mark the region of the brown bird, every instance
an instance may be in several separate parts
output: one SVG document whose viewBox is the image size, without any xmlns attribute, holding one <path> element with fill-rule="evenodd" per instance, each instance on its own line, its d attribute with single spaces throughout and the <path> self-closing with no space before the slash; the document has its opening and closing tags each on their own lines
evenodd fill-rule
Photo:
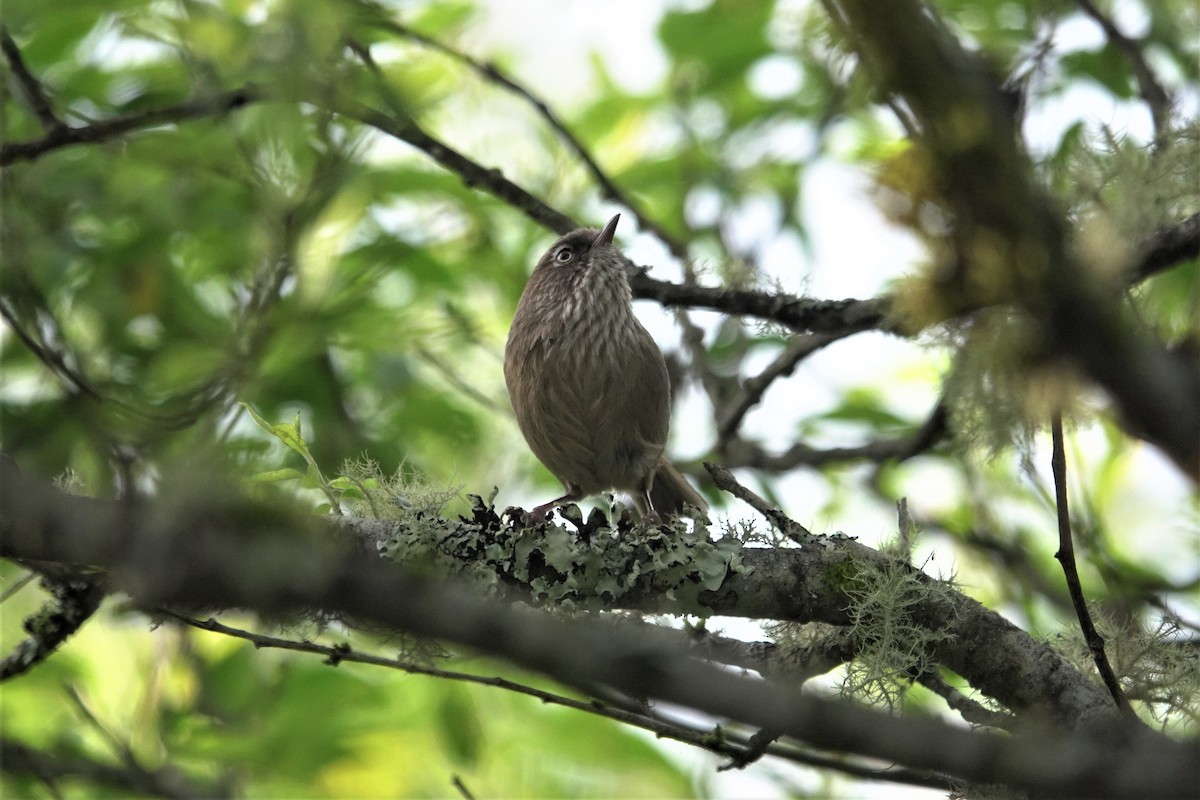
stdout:
<svg viewBox="0 0 1200 800">
<path fill-rule="evenodd" d="M 626 267 L 629 262 L 613 244 L 619 214 L 601 230 L 586 228 L 574 230 L 558 239 L 539 260 L 520 299 L 506 344 L 504 370 L 508 390 L 520 429 L 534 454 L 565 486 L 566 494 L 531 511 L 533 519 L 541 519 L 555 507 L 608 489 L 629 492 L 644 520 L 681 514 L 689 506 L 702 518 L 707 504 L 680 473 L 663 457 L 670 420 L 670 385 L 664 358 L 656 343 L 634 315 Z"/>
</svg>

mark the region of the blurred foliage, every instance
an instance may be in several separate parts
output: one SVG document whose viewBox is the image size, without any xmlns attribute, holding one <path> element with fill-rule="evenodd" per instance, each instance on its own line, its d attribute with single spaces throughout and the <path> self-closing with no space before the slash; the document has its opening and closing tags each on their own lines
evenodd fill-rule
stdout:
<svg viewBox="0 0 1200 800">
<path fill-rule="evenodd" d="M 0 194 L 0 298 L 5 312 L 42 352 L 42 359 L 7 325 L 0 333 L 0 446 L 27 470 L 54 477 L 70 471 L 89 494 L 152 490 L 165 464 L 211 462 L 247 480 L 291 485 L 312 505 L 467 510 L 456 489 L 534 497 L 556 485 L 527 452 L 512 423 L 499 372 L 504 336 L 529 267 L 550 238 L 518 211 L 448 173 L 422 153 L 328 110 L 332 100 L 363 102 L 420 126 L 581 221 L 601 218 L 595 185 L 541 116 L 475 72 L 389 27 L 396 20 L 440 42 L 513 69 L 537 93 L 539 76 L 520 73 L 520 54 L 482 50 L 502 3 L 298 0 L 5 0 L 3 21 L 61 120 L 73 127 L 252 85 L 270 89 L 269 102 L 57 150 L 5 169 Z M 3 733 L 49 751 L 118 762 L 116 738 L 146 766 L 174 765 L 199 780 L 233 779 L 246 796 L 449 796 L 454 773 L 481 796 L 686 796 L 710 790 L 646 737 L 606 722 L 493 690 L 265 651 L 214 635 L 164 629 L 148 637 L 145 621 L 110 605 L 49 662 L 4 689 Z M 1145 604 L 1148 594 L 1194 598 L 1200 549 L 1193 497 L 1146 516 L 1162 500 L 1139 477 L 1150 457 L 1119 430 L 1105 404 L 1051 366 L 1023 360 L 1019 321 L 998 314 L 969 330 L 955 328 L 907 348 L 889 373 L 855 373 L 852 343 L 833 344 L 773 390 L 786 410 L 799 395 L 826 396 L 788 422 L 751 428 L 766 444 L 830 446 L 904 435 L 946 390 L 956 438 L 903 465 L 830 465 L 801 474 L 755 477 L 800 520 L 887 532 L 894 499 L 908 494 L 927 547 L 948 548 L 968 592 L 1047 634 L 1070 620 L 1053 551 L 1053 512 L 1037 450 L 1042 413 L 1065 397 L 1079 427 L 1072 459 L 1085 587 L 1138 642 L 1170 640 Z M 946 221 L 930 194 L 921 160 L 818 4 L 715 0 L 669 4 L 655 29 L 665 70 L 652 89 L 629 90 L 599 54 L 588 86 L 546 98 L 626 193 L 697 256 L 695 269 L 734 283 L 799 291 L 817 275 L 807 214 L 806 181 L 815 166 L 841 165 L 873 178 L 878 208 L 930 248 L 929 265 L 896 263 L 885 281 L 934 272 Z M 1104 120 L 1078 119 L 1032 151 L 1045 182 L 1080 226 L 1079 250 L 1120 262 L 1139 238 L 1198 209 L 1196 104 L 1200 70 L 1200 13 L 1192 0 L 1155 0 L 1116 8 L 1179 104 L 1173 129 L 1155 147 Z M 936 0 L 949 28 L 985 53 L 1022 93 L 1030 121 L 1096 91 L 1117 109 L 1138 109 L 1139 86 L 1127 60 L 1069 0 Z M 1130 310 L 1172 342 L 1199 335 L 1200 279 L 1195 261 L 1150 279 L 1132 291 Z M 779 330 L 728 321 L 710 323 L 708 361 L 729 393 L 787 345 Z M 1167 694 L 1166 707 L 1195 710 L 1177 696 L 1195 659 L 1159 657 L 1149 644 L 1121 664 L 1165 677 L 1145 690 Z M 6 67 L 0 134 L 5 142 L 33 141 L 44 133 Z M 876 651 L 878 673 L 849 675 L 893 701 L 912 638 Z M 0 652 L 9 652 L 41 598 L 31 586 L 3 604 Z M 864 587 L 864 626 L 904 605 L 906 587 Z M 900 287 L 913 309 L 938 302 L 920 277 Z M 682 436 L 694 455 L 714 446 L 700 421 Z M 44 796 L 41 785 L 4 777 L 4 795 Z M 62 783 L 63 797 L 106 796 L 91 785 Z M 773 242 L 799 254 L 784 270 L 769 258 Z M 339 628 L 334 633 L 370 650 L 391 646 Z M 1127 530 L 1164 532 L 1148 544 Z M 20 573 L 2 564 L 3 587 Z M 736 227 L 756 219 L 753 238 Z"/>
</svg>

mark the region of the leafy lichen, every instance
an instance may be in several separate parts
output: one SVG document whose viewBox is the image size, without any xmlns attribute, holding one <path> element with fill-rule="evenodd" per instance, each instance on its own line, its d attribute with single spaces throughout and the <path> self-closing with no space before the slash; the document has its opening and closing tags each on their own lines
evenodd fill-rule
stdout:
<svg viewBox="0 0 1200 800">
<path fill-rule="evenodd" d="M 405 516 L 381 548 L 382 555 L 410 566 L 425 564 L 432 570 L 463 577 L 498 595 L 515 589 L 527 591 L 533 600 L 570 608 L 602 608 L 639 596 L 669 597 L 681 613 L 707 614 L 699 599 L 701 592 L 718 589 L 730 573 L 748 571 L 741 558 L 743 542 L 730 536 L 710 541 L 702 527 L 690 527 L 682 521 L 647 527 L 622 518 L 612 522 L 597 508 L 585 522 L 576 508 L 570 507 L 563 513 L 575 531 L 544 522 L 526 524 L 522 509 L 509 509 L 502 514 L 481 497 L 473 496 L 471 514 L 452 522 L 419 511 Z"/>
</svg>

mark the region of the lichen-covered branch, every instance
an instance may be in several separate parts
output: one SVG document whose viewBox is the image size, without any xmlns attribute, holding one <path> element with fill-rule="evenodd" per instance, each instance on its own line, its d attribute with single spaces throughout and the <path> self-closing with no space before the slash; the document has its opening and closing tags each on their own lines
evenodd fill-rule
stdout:
<svg viewBox="0 0 1200 800">
<path fill-rule="evenodd" d="M 744 676 L 694 660 L 668 635 L 587 619 L 567 621 L 549 615 L 521 614 L 441 576 L 418 575 L 373 558 L 331 536 L 326 524 L 232 495 L 201 491 L 193 484 L 177 496 L 134 507 L 72 498 L 7 469 L 0 480 L 0 553 L 108 567 L 113 586 L 148 606 L 225 603 L 279 614 L 320 607 L 417 635 L 441 639 L 493 654 L 576 687 L 606 685 L 630 695 L 654 698 L 796 738 L 816 747 L 894 761 L 908 767 L 935 770 L 967 781 L 996 783 L 1062 796 L 1173 796 L 1190 789 L 1200 777 L 1200 766 L 1191 749 L 1159 734 L 1114 727 L 1114 713 L 1082 720 L 1083 730 L 1001 736 L 966 731 L 933 718 L 899 718 Z M 832 545 L 795 551 L 808 561 L 802 573 L 788 573 L 765 562 L 755 592 L 739 598 L 735 586 L 724 587 L 712 600 L 714 609 L 779 607 L 790 602 L 829 614 L 844 613 L 795 588 L 798 582 L 817 589 L 825 573 L 825 600 L 837 599 L 837 576 L 826 569 L 840 562 L 845 577 L 866 548 Z M 974 660 L 989 661 L 1018 645 L 1023 633 L 1001 619 L 971 632 L 960 626 L 979 604 L 953 597 L 936 602 L 920 616 L 944 629 L 955 624 Z M 1047 674 L 1016 674 L 1014 681 L 1040 681 L 1042 693 L 1074 694 L 1074 705 L 1096 687 L 1075 683 L 1078 673 L 1053 658 Z"/>
<path fill-rule="evenodd" d="M 922 146 L 931 158 L 937 189 L 953 216 L 952 240 L 956 252 L 970 254 L 939 287 L 947 306 L 955 311 L 1000 303 L 1015 304 L 1040 323 L 1041 346 L 1049 353 L 1069 357 L 1111 395 L 1130 427 L 1165 451 L 1189 477 L 1200 475 L 1200 377 L 1191 364 L 1173 355 L 1147 332 L 1134 329 L 1120 316 L 1110 288 L 1084 267 L 1070 245 L 1066 220 L 1034 176 L 1000 83 L 982 57 L 968 53 L 920 0 L 895 0 L 887 5 L 865 0 L 823 0 L 851 27 L 853 44 L 881 87 L 902 97 L 922 124 Z"/>
</svg>

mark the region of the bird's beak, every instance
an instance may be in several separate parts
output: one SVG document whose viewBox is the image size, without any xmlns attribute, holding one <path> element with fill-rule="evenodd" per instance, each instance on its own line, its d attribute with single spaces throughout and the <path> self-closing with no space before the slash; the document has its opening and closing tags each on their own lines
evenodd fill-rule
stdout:
<svg viewBox="0 0 1200 800">
<path fill-rule="evenodd" d="M 612 243 L 620 216 L 620 213 L 612 217 L 594 241 L 592 247 L 608 244 Z"/>
</svg>

